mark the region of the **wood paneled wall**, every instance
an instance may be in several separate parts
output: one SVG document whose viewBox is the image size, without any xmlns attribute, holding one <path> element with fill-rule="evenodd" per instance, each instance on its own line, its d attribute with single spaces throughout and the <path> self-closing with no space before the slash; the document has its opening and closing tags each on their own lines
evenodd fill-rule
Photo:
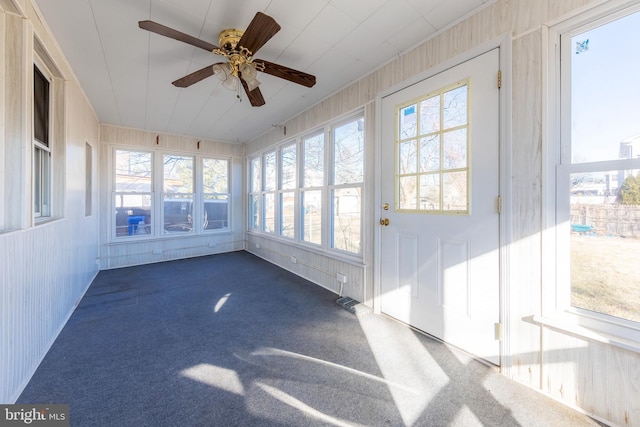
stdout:
<svg viewBox="0 0 640 427">
<path fill-rule="evenodd" d="M 98 271 L 98 198 L 91 200 L 93 216 L 85 216 L 85 148 L 87 143 L 97 148 L 99 131 L 97 118 L 64 58 L 38 17 L 30 2 L 25 0 L 15 1 L 4 0 L 0 5 L 0 59 L 3 68 L 0 75 L 0 121 L 2 133 L 0 140 L 2 213 L 0 229 L 0 403 L 11 403 L 16 400 Z M 47 55 L 64 80 L 58 88 L 65 95 L 55 107 L 65 109 L 55 125 L 61 131 L 55 133 L 52 161 L 55 169 L 53 199 L 55 216 L 51 221 L 35 224 L 31 212 L 31 102 L 32 92 L 28 77 L 33 67 L 33 55 L 37 42 L 38 49 Z M 92 166 L 94 172 L 92 194 L 98 195 L 97 171 L 100 162 L 95 149 Z"/>
<path fill-rule="evenodd" d="M 616 424 L 640 426 L 640 354 L 614 346 L 575 337 L 521 320 L 541 311 L 543 275 L 541 270 L 542 196 L 543 177 L 542 147 L 545 94 L 542 85 L 544 60 L 543 29 L 599 5 L 620 2 L 599 0 L 496 0 L 466 19 L 441 32 L 426 42 L 301 114 L 284 123 L 290 136 L 303 133 L 350 111 L 372 103 L 381 94 L 460 55 L 506 34 L 511 42 L 509 57 L 508 69 L 502 70 L 509 84 L 510 101 L 508 142 L 511 152 L 511 192 L 508 196 L 511 221 L 511 240 L 503 249 L 509 252 L 507 305 L 509 321 L 508 353 L 503 354 L 503 372 L 512 378 L 592 415 Z M 274 130 L 249 143 L 247 154 L 257 153 L 282 141 L 282 134 Z M 355 299 L 372 294 L 375 285 L 363 266 L 364 287 L 346 288 Z M 291 248 L 274 239 L 260 244 L 279 254 L 295 253 L 299 258 L 305 252 L 303 248 Z M 375 212 L 375 193 L 365 199 L 365 212 Z M 269 260 L 291 270 L 286 257 L 270 256 Z M 374 145 L 376 126 L 367 131 L 367 147 Z M 375 236 L 375 224 L 369 221 L 365 235 Z M 253 242 L 267 239 L 249 234 L 248 241 Z M 309 260 L 319 259 L 318 254 L 308 253 Z M 335 284 L 323 282 L 324 286 L 335 290 Z M 374 175 L 368 175 L 366 182 L 374 182 Z M 258 253 L 250 243 L 247 249 Z"/>
</svg>

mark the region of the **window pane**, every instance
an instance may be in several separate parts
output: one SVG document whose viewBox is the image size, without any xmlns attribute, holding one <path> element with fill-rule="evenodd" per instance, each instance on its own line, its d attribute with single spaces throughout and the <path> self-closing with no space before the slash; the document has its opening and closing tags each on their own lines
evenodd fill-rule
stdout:
<svg viewBox="0 0 640 427">
<path fill-rule="evenodd" d="M 364 119 L 358 119 L 336 128 L 334 131 L 334 184 L 338 185 L 364 182 Z"/>
<path fill-rule="evenodd" d="M 252 229 L 260 229 L 261 222 L 260 221 L 260 199 L 259 195 L 255 194 L 251 194 L 249 197 L 249 227 Z"/>
<path fill-rule="evenodd" d="M 151 194 L 115 194 L 114 204 L 116 212 L 116 237 L 140 235 L 150 235 L 152 222 L 151 207 Z"/>
<path fill-rule="evenodd" d="M 280 194 L 280 204 L 281 226 L 281 235 L 286 237 L 295 238 L 295 193 L 291 191 L 288 192 L 284 192 Z"/>
<path fill-rule="evenodd" d="M 229 164 L 228 160 L 204 158 L 203 161 L 203 193 L 228 193 L 228 168 Z"/>
<path fill-rule="evenodd" d="M 628 158 L 635 158 L 639 155 L 640 113 L 640 81 L 637 77 L 638 73 L 637 59 L 640 55 L 640 44 L 636 42 L 640 37 L 640 11 L 633 14 L 572 37 L 569 46 L 571 58 L 571 163 L 577 163 Z"/>
<path fill-rule="evenodd" d="M 251 192 L 256 192 L 261 191 L 261 167 L 260 158 L 255 158 L 250 161 L 251 181 Z"/>
<path fill-rule="evenodd" d="M 417 176 L 412 176 L 399 177 L 399 208 L 411 210 L 412 209 L 416 209 L 417 205 Z"/>
<path fill-rule="evenodd" d="M 115 184 L 115 192 L 134 192 L 147 193 L 152 191 L 152 154 L 147 152 L 140 152 L 120 150 L 116 150 L 115 169 L 116 167 Z"/>
<path fill-rule="evenodd" d="M 283 189 L 296 189 L 296 145 L 290 145 L 283 148 L 281 152 L 281 178 L 282 182 L 281 187 Z"/>
<path fill-rule="evenodd" d="M 399 152 L 399 173 L 402 175 L 407 174 L 416 173 L 417 165 L 417 140 L 408 140 L 400 143 Z"/>
<path fill-rule="evenodd" d="M 46 146 L 50 145 L 49 144 L 49 82 L 36 66 L 34 64 L 34 136 L 36 140 Z"/>
<path fill-rule="evenodd" d="M 332 203 L 333 217 L 333 248 L 355 253 L 359 253 L 361 246 L 361 188 L 344 188 L 334 190 Z"/>
<path fill-rule="evenodd" d="M 275 193 L 268 193 L 264 195 L 263 199 L 264 213 L 264 222 L 263 231 L 273 233 L 275 230 Z"/>
<path fill-rule="evenodd" d="M 180 233 L 191 232 L 193 228 L 192 218 L 193 212 L 193 200 L 192 196 L 170 194 L 164 196 L 163 206 L 164 220 L 164 233 Z"/>
<path fill-rule="evenodd" d="M 440 174 L 437 174 L 420 175 L 420 209 L 425 210 L 440 210 Z"/>
<path fill-rule="evenodd" d="M 228 228 L 228 216 L 229 206 L 228 202 L 229 196 L 225 194 L 224 195 L 220 194 L 213 195 L 209 194 L 204 194 L 203 218 L 203 230 L 219 230 Z"/>
<path fill-rule="evenodd" d="M 468 188 L 467 179 L 467 171 L 463 172 L 444 173 L 442 176 L 443 184 L 442 190 L 443 198 L 443 210 L 448 211 L 468 211 L 468 196 L 467 192 Z"/>
<path fill-rule="evenodd" d="M 443 93 L 443 123 L 444 129 L 463 125 L 467 124 L 467 86 L 465 85 Z"/>
<path fill-rule="evenodd" d="M 440 134 L 436 134 L 420 140 L 420 172 L 436 171 L 440 169 Z"/>
<path fill-rule="evenodd" d="M 163 166 L 164 170 L 163 179 L 163 191 L 166 193 L 193 193 L 193 167 L 194 161 L 193 157 L 189 157 L 170 155 L 165 155 L 163 158 Z"/>
<path fill-rule="evenodd" d="M 440 131 L 440 97 L 439 95 L 424 100 L 420 102 L 420 134 L 423 135 L 430 133 Z"/>
<path fill-rule="evenodd" d="M 276 189 L 276 155 L 275 150 L 271 152 L 265 153 L 264 158 L 264 168 L 265 166 L 264 175 L 264 191 L 272 191 Z"/>
<path fill-rule="evenodd" d="M 398 137 L 400 141 L 408 138 L 414 138 L 417 134 L 417 104 L 413 104 L 400 109 L 399 112 Z"/>
<path fill-rule="evenodd" d="M 443 161 L 442 169 L 452 169 L 467 168 L 467 128 L 463 128 L 453 131 L 443 133 L 443 156 L 442 163 Z"/>
<path fill-rule="evenodd" d="M 320 134 L 315 136 L 305 139 L 303 143 L 304 156 L 303 167 L 304 174 L 302 187 L 320 187 L 324 185 L 324 134 Z"/>
<path fill-rule="evenodd" d="M 637 267 L 637 260 L 640 249 L 640 177 L 637 170 L 622 170 L 588 174 L 572 174 L 570 181 L 570 219 L 571 235 L 570 239 L 571 269 L 571 302 L 573 306 L 629 320 L 640 322 L 640 271 Z"/>
<path fill-rule="evenodd" d="M 304 191 L 301 193 L 302 203 L 303 236 L 302 237 L 304 241 L 321 244 L 322 224 L 321 220 L 322 202 L 322 192 L 319 190 L 314 190 L 312 191 Z"/>
</svg>

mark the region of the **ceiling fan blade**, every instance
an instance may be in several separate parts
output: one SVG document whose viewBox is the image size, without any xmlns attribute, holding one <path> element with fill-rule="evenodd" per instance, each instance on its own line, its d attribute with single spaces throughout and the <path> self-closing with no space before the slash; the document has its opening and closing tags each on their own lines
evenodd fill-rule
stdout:
<svg viewBox="0 0 640 427">
<path fill-rule="evenodd" d="M 211 52 L 219 47 L 197 38 L 168 27 L 150 20 L 145 20 L 143 21 L 139 21 L 139 27 L 163 36 L 175 39 L 196 47 L 198 47 Z"/>
<path fill-rule="evenodd" d="M 264 66 L 263 72 L 307 87 L 313 87 L 316 82 L 316 77 L 312 75 L 271 62 L 257 59 L 252 62 L 255 64 L 263 64 Z"/>
<path fill-rule="evenodd" d="M 258 11 L 237 44 L 237 48 L 243 47 L 251 52 L 251 56 L 253 55 L 269 40 L 281 29 L 280 25 L 271 17 Z"/>
<path fill-rule="evenodd" d="M 241 78 L 240 80 L 252 106 L 257 107 L 265 105 L 265 101 L 261 92 L 257 86 L 254 90 L 250 91 L 246 82 Z"/>
<path fill-rule="evenodd" d="M 171 83 L 177 87 L 185 88 L 202 80 L 213 75 L 214 73 L 213 69 L 213 65 L 208 66 L 187 75 Z"/>
</svg>

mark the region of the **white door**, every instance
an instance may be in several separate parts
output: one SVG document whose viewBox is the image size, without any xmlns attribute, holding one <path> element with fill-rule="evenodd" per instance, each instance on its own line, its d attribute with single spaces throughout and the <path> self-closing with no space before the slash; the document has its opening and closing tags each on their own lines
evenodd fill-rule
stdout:
<svg viewBox="0 0 640 427">
<path fill-rule="evenodd" d="M 494 49 L 382 99 L 381 190 L 382 213 L 380 235 L 381 311 L 387 314 L 495 364 L 500 363 L 497 333 L 500 306 L 499 233 L 498 197 L 499 193 L 499 91 L 497 83 L 499 64 L 499 49 Z"/>
</svg>

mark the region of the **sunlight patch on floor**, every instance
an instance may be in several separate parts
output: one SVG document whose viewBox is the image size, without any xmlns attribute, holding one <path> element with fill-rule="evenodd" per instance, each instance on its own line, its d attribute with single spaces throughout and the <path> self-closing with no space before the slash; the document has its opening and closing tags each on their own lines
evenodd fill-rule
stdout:
<svg viewBox="0 0 640 427">
<path fill-rule="evenodd" d="M 428 352 L 420 341 L 409 328 L 402 327 L 379 316 L 368 316 L 359 319 L 361 327 L 368 341 L 369 346 L 386 381 L 397 384 L 403 384 L 407 387 L 418 392 L 407 393 L 407 391 L 396 387 L 389 388 L 392 397 L 405 425 L 410 426 L 416 422 L 430 402 L 449 382 L 449 377 Z"/>
<path fill-rule="evenodd" d="M 302 412 L 306 415 L 317 419 L 332 426 L 343 427 L 357 427 L 361 426 L 326 414 L 313 408 L 305 403 L 281 390 L 259 382 L 254 384 L 274 398 Z"/>
<path fill-rule="evenodd" d="M 222 307 L 226 302 L 231 295 L 231 293 L 228 293 L 219 299 L 214 308 L 214 312 L 217 313 Z"/>
<path fill-rule="evenodd" d="M 243 385 L 238 376 L 236 371 L 209 364 L 199 364 L 181 371 L 181 375 L 185 377 L 202 383 L 211 386 L 221 389 L 234 394 L 242 396 L 245 394 Z"/>
</svg>

